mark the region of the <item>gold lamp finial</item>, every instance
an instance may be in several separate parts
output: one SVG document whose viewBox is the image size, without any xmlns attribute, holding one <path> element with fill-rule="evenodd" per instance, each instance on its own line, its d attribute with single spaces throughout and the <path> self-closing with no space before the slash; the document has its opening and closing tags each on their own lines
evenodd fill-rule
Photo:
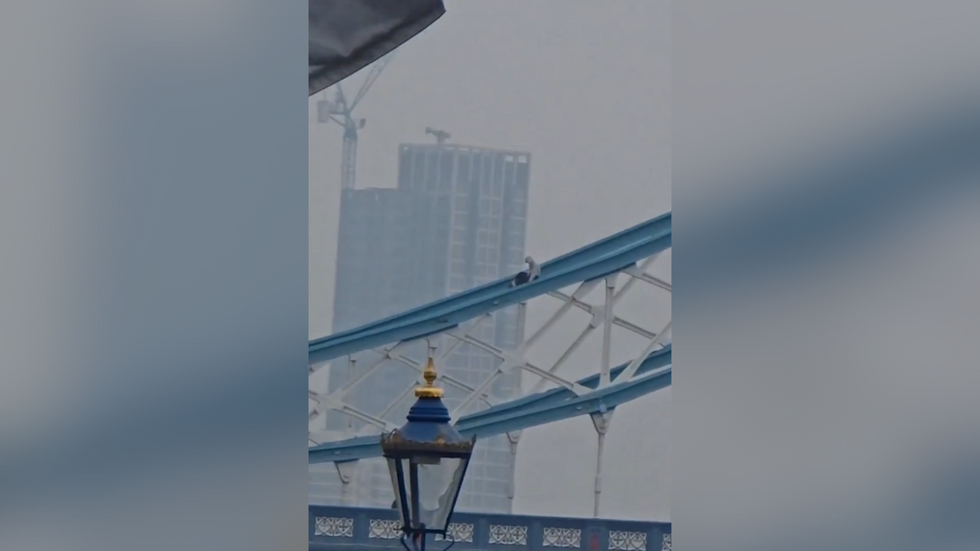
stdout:
<svg viewBox="0 0 980 551">
<path fill-rule="evenodd" d="M 443 389 L 434 386 L 434 383 L 437 378 L 437 374 L 430 347 L 430 354 L 425 368 L 423 372 L 423 377 L 426 382 L 425 386 L 416 388 L 415 393 L 416 397 L 423 398 L 441 398 L 443 395 Z"/>
</svg>

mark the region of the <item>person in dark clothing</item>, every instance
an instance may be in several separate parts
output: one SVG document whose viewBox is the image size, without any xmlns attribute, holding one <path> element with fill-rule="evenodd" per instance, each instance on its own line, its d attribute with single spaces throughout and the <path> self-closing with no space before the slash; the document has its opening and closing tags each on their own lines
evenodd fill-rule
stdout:
<svg viewBox="0 0 980 551">
<path fill-rule="evenodd" d="M 528 265 L 528 269 L 517 274 L 509 286 L 514 287 L 526 284 L 539 278 L 540 276 L 540 267 L 531 256 L 526 256 L 525 261 Z"/>
</svg>

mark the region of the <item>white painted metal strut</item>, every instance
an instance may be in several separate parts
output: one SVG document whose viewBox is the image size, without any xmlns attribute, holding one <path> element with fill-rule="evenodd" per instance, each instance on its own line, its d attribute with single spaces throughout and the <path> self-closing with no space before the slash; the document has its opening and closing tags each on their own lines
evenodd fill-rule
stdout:
<svg viewBox="0 0 980 551">
<path fill-rule="evenodd" d="M 640 280 L 672 293 L 672 284 L 645 272 L 644 268 L 634 266 L 627 269 L 622 272 L 638 280 Z"/>
<path fill-rule="evenodd" d="M 516 465 L 519 441 L 522 435 L 522 431 L 511 432 L 506 433 L 510 447 L 511 454 L 510 461 L 510 474 L 508 483 L 507 494 L 508 499 L 511 505 L 513 504 L 513 500 L 516 493 Z"/>
<path fill-rule="evenodd" d="M 671 327 L 670 321 L 658 334 L 616 315 L 616 305 L 639 281 L 671 293 L 671 284 L 647 273 L 646 269 L 659 255 L 653 255 L 637 265 L 632 265 L 619 272 L 581 283 L 570 294 L 554 291 L 546 294 L 563 302 L 559 308 L 525 337 L 527 301 L 517 303 L 517 323 L 513 347 L 502 348 L 475 334 L 482 324 L 493 317 L 494 313 L 484 313 L 465 325 L 461 324 L 440 334 L 450 338 L 448 346 L 442 347 L 440 358 L 446 358 L 465 342 L 500 360 L 500 364 L 484 381 L 475 387 L 447 373 L 440 373 L 440 382 L 467 393 L 465 397 L 450 415 L 457 420 L 479 400 L 489 406 L 495 405 L 490 390 L 503 374 L 526 371 L 539 377 L 530 393 L 537 393 L 550 382 L 570 390 L 580 397 L 594 391 L 556 374 L 578 350 L 592 332 L 601 327 L 603 336 L 599 373 L 599 388 L 629 382 L 643 363 L 663 342 Z M 366 425 L 358 432 L 363 435 L 391 429 L 388 417 L 419 382 L 412 382 L 376 416 L 360 410 L 345 402 L 352 389 L 377 372 L 388 360 L 405 365 L 420 373 L 425 369 L 423 363 L 405 355 L 407 347 L 416 341 L 404 341 L 373 350 L 381 356 L 358 375 L 353 357 L 348 357 L 348 376 L 344 386 L 324 397 L 310 390 L 309 397 L 317 404 L 310 416 L 311 420 L 322 414 L 325 408 L 339 411 L 347 416 L 347 434 L 351 431 L 353 419 L 358 419 Z M 592 316 L 589 323 L 554 363 L 547 370 L 528 361 L 526 353 L 556 327 L 573 309 L 583 310 Z M 648 341 L 642 352 L 613 380 L 611 374 L 613 346 L 612 326 L 618 326 L 642 337 Z M 613 418 L 613 410 L 604 408 L 590 416 L 597 435 L 597 448 L 593 516 L 600 515 L 605 437 Z M 342 484 L 341 499 L 349 505 L 357 460 L 337 465 L 337 472 Z M 507 434 L 511 452 L 511 476 L 515 473 L 520 431 Z M 593 305 L 583 300 L 601 283 L 604 289 L 603 304 Z M 515 487 L 513 477 L 507 487 L 508 499 L 513 500 Z M 310 433 L 309 442 L 319 444 L 316 433 Z M 619 274 L 626 274 L 629 278 L 620 282 Z M 318 367 L 310 366 L 311 375 Z"/>
<path fill-rule="evenodd" d="M 592 317 L 589 323 L 549 370 L 549 374 L 554 374 L 574 353 L 588 337 L 598 326 L 603 317 L 604 312 L 595 306 L 584 302 L 574 295 L 570 296 L 557 292 L 548 294 L 558 297 L 589 313 Z M 611 318 L 613 324 L 619 325 L 645 337 L 651 339 L 655 338 L 655 334 L 615 316 L 613 311 L 605 319 Z M 619 290 L 615 292 L 611 301 L 606 301 L 613 306 L 627 294 L 638 279 L 631 278 Z M 533 394 L 541 391 L 549 380 L 541 378 L 528 393 Z M 646 259 L 640 266 L 641 270 L 649 266 L 658 256 L 654 255 Z M 597 284 L 599 280 L 595 280 L 592 284 Z"/>
<path fill-rule="evenodd" d="M 613 316 L 613 324 L 619 326 L 645 338 L 654 338 L 654 334 L 638 325 L 618 316 Z M 596 306 L 582 301 L 574 300 L 573 305 L 591 315 L 595 315 Z M 558 291 L 548 293 L 548 296 L 564 301 L 568 301 L 570 297 Z"/>
<path fill-rule="evenodd" d="M 621 298 L 632 289 L 636 281 L 641 280 L 640 275 L 646 275 L 644 270 L 658 258 L 659 254 L 648 258 L 638 266 L 634 265 L 621 272 L 633 275 L 615 294 L 614 304 L 618 303 Z M 546 294 L 565 302 L 572 301 L 575 307 L 581 309 L 594 316 L 597 312 L 597 307 L 581 300 L 584 295 L 571 297 L 559 291 L 554 291 Z M 613 316 L 613 323 L 646 338 L 650 339 L 654 338 L 654 334 L 637 325 L 617 316 Z"/>
<path fill-rule="evenodd" d="M 401 351 L 408 343 L 404 341 L 396 344 L 390 348 L 374 351 L 382 356 L 358 377 L 348 379 L 344 386 L 329 395 L 329 399 L 340 400 L 348 394 L 356 386 L 364 381 L 379 369 L 387 360 L 400 360 L 405 357 L 401 355 Z M 466 330 L 465 334 L 468 334 L 480 326 L 485 320 L 490 318 L 492 314 L 485 314 L 479 318 Z M 455 348 L 455 344 L 442 356 L 444 357 Z M 408 364 L 412 367 L 417 367 L 416 365 Z"/>
<path fill-rule="evenodd" d="M 340 412 L 375 426 L 385 431 L 389 428 L 389 424 L 384 421 L 348 404 L 342 402 L 332 405 L 328 397 L 325 401 L 327 409 L 332 409 Z M 324 404 L 320 402 L 320 399 L 314 398 L 318 404 L 312 413 L 309 414 L 309 421 L 314 420 L 324 413 L 321 409 Z"/>
<path fill-rule="evenodd" d="M 540 377 L 531 393 L 540 391 L 547 382 L 553 382 L 574 391 L 566 380 L 555 375 L 557 371 L 596 327 L 599 321 L 603 322 L 604 329 L 601 387 L 607 386 L 611 383 L 610 376 L 612 339 L 611 326 L 618 321 L 620 325 L 651 340 L 656 340 L 656 334 L 614 316 L 614 307 L 640 278 L 636 277 L 630 278 L 618 292 L 615 288 L 618 273 L 603 278 L 606 284 L 606 299 L 602 311 L 582 301 L 582 298 L 594 289 L 600 280 L 585 281 L 569 296 L 562 293 L 557 293 L 564 303 L 528 340 L 513 351 L 513 355 L 521 355 L 575 306 L 584 309 L 593 315 L 593 320 L 548 371 L 544 371 L 528 362 L 515 361 L 503 350 L 470 336 L 457 340 L 479 347 L 501 359 L 504 363 L 478 388 L 482 392 L 507 369 L 509 362 Z M 657 254 L 648 258 L 639 266 L 634 266 L 640 275 L 656 259 Z M 471 403 L 473 397 L 472 393 L 454 413 L 462 412 Z M 581 391 L 575 393 L 581 395 Z"/>
<path fill-rule="evenodd" d="M 525 360 L 474 337 L 468 336 L 462 338 L 467 343 L 482 349 L 499 358 L 504 360 L 503 370 L 512 366 L 523 369 L 531 373 L 567 388 L 577 395 L 583 395 L 591 391 L 576 382 L 567 380 L 557 376 L 536 366 Z"/>
<path fill-rule="evenodd" d="M 554 374 L 567 357 L 567 354 L 546 371 L 532 364 L 523 357 L 527 349 L 534 344 L 563 318 L 575 303 L 588 294 L 600 282 L 596 280 L 582 283 L 556 312 L 524 342 L 514 351 L 505 351 L 470 335 L 468 331 L 463 337 L 450 333 L 459 342 L 465 342 L 482 349 L 501 360 L 502 364 L 450 414 L 455 418 L 469 407 L 475 397 L 481 395 L 486 396 L 485 391 L 499 376 L 512 367 L 519 368 L 538 376 L 542 382 L 554 382 L 580 395 L 588 391 L 576 383 L 564 379 Z M 526 303 L 519 303 L 519 318 L 523 318 L 526 313 Z M 523 325 L 523 319 L 519 319 L 519 325 Z"/>
<path fill-rule="evenodd" d="M 403 346 L 403 343 L 398 343 L 392 347 L 381 351 L 375 351 L 382 355 L 376 362 L 370 365 L 362 374 L 355 378 L 350 379 L 339 389 L 330 393 L 330 398 L 339 399 L 345 396 L 356 386 L 361 383 L 377 370 L 385 361 L 389 360 L 392 353 L 397 353 L 399 347 Z"/>
<path fill-rule="evenodd" d="M 530 337 L 522 347 L 524 349 L 531 347 L 550 329 L 562 318 L 563 318 L 576 302 L 580 300 L 585 296 L 598 284 L 598 281 L 583 282 L 570 296 L 565 297 L 565 303 Z"/>
<path fill-rule="evenodd" d="M 395 399 L 391 401 L 379 415 L 380 419 L 386 419 L 387 417 L 400 401 L 411 395 L 412 391 L 419 385 L 418 381 L 415 381 L 406 386 L 406 387 Z"/>
<path fill-rule="evenodd" d="M 617 377 L 615 383 L 630 381 L 642 363 L 653 351 L 661 342 L 664 336 L 670 332 L 672 321 L 668 321 L 662 331 L 658 334 L 656 338 L 652 339 L 645 348 L 643 352 L 633 360 L 628 365 Z"/>
<path fill-rule="evenodd" d="M 347 377 L 342 386 L 320 394 L 310 390 L 311 421 L 330 409 L 346 416 L 346 431 L 309 432 L 309 443 L 319 444 L 318 440 L 336 441 L 344 432 L 349 439 L 354 428 L 360 425 L 359 436 L 391 429 L 389 418 L 406 400 L 418 383 L 417 377 L 380 412 L 366 412 L 352 406 L 355 388 L 384 369 L 392 368 L 389 362 L 400 363 L 421 374 L 425 361 L 416 361 L 415 343 L 422 340 L 448 338 L 448 343 L 440 342 L 440 358 L 450 357 L 464 342 L 499 360 L 494 370 L 480 383 L 441 371 L 440 382 L 464 397 L 450 414 L 457 419 L 484 404 L 493 406 L 495 401 L 505 401 L 510 397 L 494 396 L 494 389 L 505 374 L 508 385 L 525 371 L 537 376 L 532 392 L 537 393 L 550 384 L 570 389 L 576 396 L 586 396 L 595 391 L 567 378 L 561 371 L 581 349 L 581 345 L 600 327 L 603 337 L 598 371 L 599 388 L 623 383 L 626 390 L 646 360 L 667 339 L 671 326 L 669 322 L 661 333 L 655 333 L 637 323 L 616 315 L 619 301 L 639 283 L 672 293 L 671 283 L 645 272 L 660 254 L 658 252 L 609 276 L 590 271 L 596 279 L 581 282 L 571 291 L 553 291 L 545 294 L 562 301 L 547 319 L 526 331 L 528 298 L 516 303 L 517 321 L 513 340 L 506 334 L 507 345 L 499 346 L 480 327 L 496 313 L 488 312 L 474 317 L 461 315 L 452 319 L 459 324 L 430 337 L 421 336 L 423 331 L 382 333 L 386 335 L 417 335 L 414 340 L 386 343 L 380 333 L 334 350 L 331 360 L 355 349 L 374 347 L 380 358 L 357 356 L 361 365 L 355 364 L 354 353 L 347 354 Z M 578 336 L 551 365 L 540 367 L 530 360 L 527 352 L 558 331 L 559 322 L 577 309 L 589 314 L 590 320 Z M 600 408 L 591 418 L 597 437 L 593 516 L 599 517 L 601 504 L 605 437 L 612 422 L 613 410 L 603 406 L 600 392 L 594 401 L 586 398 L 590 412 Z M 355 475 L 361 454 L 347 454 L 339 464 L 340 454 L 333 459 L 341 485 L 338 498 L 347 506 L 358 505 L 354 485 L 362 481 Z M 611 370 L 614 360 L 618 366 L 622 360 L 618 353 L 623 344 L 612 330 L 614 326 L 640 336 L 646 344 L 640 355 L 628 361 L 623 373 L 613 379 Z M 507 485 L 507 499 L 514 500 L 517 453 L 522 434 L 520 430 L 506 433 L 510 448 L 511 477 Z M 602 304 L 590 304 L 584 300 L 598 285 L 604 285 Z M 310 376 L 323 367 L 325 363 L 309 366 Z M 496 311 L 509 317 L 514 314 L 508 307 Z M 335 359 L 330 369 L 343 369 Z M 311 344 L 311 359 L 328 355 L 316 355 Z M 614 387 L 607 390 L 614 394 L 620 390 Z M 525 426 L 515 422 L 509 428 Z M 589 386 L 594 385 L 595 375 L 590 379 Z M 316 460 L 328 460 L 324 454 Z M 616 266 L 607 262 L 609 269 Z"/>
<path fill-rule="evenodd" d="M 486 378 L 483 383 L 472 392 L 450 413 L 450 418 L 457 419 L 461 416 L 477 397 L 483 396 L 487 396 L 486 391 L 490 386 L 499 376 L 503 374 L 503 371 L 498 367 L 493 374 Z"/>
<path fill-rule="evenodd" d="M 605 299 L 603 313 L 603 336 L 600 379 L 599 388 L 603 388 L 609 385 L 610 381 L 610 363 L 612 332 L 613 310 L 615 299 L 616 274 L 605 278 Z"/>
<path fill-rule="evenodd" d="M 386 407 L 380 416 L 374 417 L 347 404 L 344 399 L 353 388 L 364 381 L 387 361 L 395 361 L 409 366 L 421 373 L 425 369 L 421 364 L 401 354 L 401 350 L 409 343 L 401 342 L 387 349 L 375 350 L 381 357 L 359 376 L 355 378 L 349 378 L 344 386 L 326 396 L 324 401 L 328 408 L 365 421 L 377 427 L 379 422 L 383 424 L 382 428 L 388 425 L 384 418 L 414 385 L 400 395 Z M 451 386 L 455 386 L 464 391 L 471 392 L 473 388 L 457 380 L 451 376 L 443 374 L 440 378 Z M 491 314 L 485 314 L 479 318 L 466 329 L 464 334 L 468 334 L 478 328 L 485 320 L 490 318 Z M 457 346 L 458 342 L 453 342 L 449 348 L 439 358 L 444 358 Z M 320 416 L 321 412 L 318 407 L 310 417 L 311 421 Z M 320 397 L 310 390 L 310 398 L 322 403 Z M 352 357 L 349 361 L 349 367 L 353 365 Z M 489 406 L 493 404 L 485 399 Z"/>
<path fill-rule="evenodd" d="M 349 381 L 353 379 L 356 372 L 356 360 L 352 356 L 348 356 L 348 375 L 347 380 Z M 347 436 L 350 437 L 353 429 L 353 418 L 350 416 L 346 416 L 346 427 Z M 382 420 L 384 419 L 384 415 L 378 417 Z"/>
<path fill-rule="evenodd" d="M 464 331 L 460 326 L 448 332 L 448 336 L 455 337 L 442 357 L 448 356 L 462 341 L 476 346 L 503 360 L 503 364 L 477 389 L 447 374 L 441 376 L 444 383 L 469 393 L 462 405 L 455 410 L 457 414 L 478 397 L 489 406 L 494 405 L 485 390 L 508 368 L 517 367 L 535 374 L 540 378 L 534 390 L 538 390 L 549 381 L 583 394 L 586 389 L 575 389 L 577 385 L 556 375 L 558 370 L 584 341 L 601 318 L 604 327 L 602 377 L 601 385 L 608 385 L 611 345 L 611 325 L 618 325 L 654 341 L 656 335 L 636 325 L 613 315 L 613 307 L 630 289 L 636 281 L 660 282 L 645 273 L 645 268 L 659 256 L 654 254 L 639 265 L 633 265 L 625 270 L 631 277 L 619 291 L 615 291 L 615 274 L 605 278 L 607 298 L 601 311 L 581 300 L 600 282 L 596 280 L 584 282 L 569 296 L 559 292 L 549 293 L 563 300 L 562 307 L 513 351 L 504 351 L 472 336 L 473 332 L 493 314 L 488 313 L 481 316 Z M 526 349 L 538 342 L 574 306 L 593 314 L 593 321 L 572 344 L 552 367 L 546 371 L 514 356 L 524 356 Z M 387 406 L 379 418 L 353 408 L 343 400 L 353 388 L 378 371 L 385 362 L 391 360 L 407 365 L 420 372 L 424 369 L 420 363 L 401 354 L 405 341 L 386 349 L 375 350 L 381 357 L 357 377 L 352 377 L 353 358 L 348 358 L 349 376 L 346 385 L 327 396 L 327 407 L 378 426 L 411 388 L 406 389 Z M 519 318 L 526 317 L 526 301 L 519 304 Z M 317 407 L 311 417 L 311 421 L 321 414 Z M 310 396 L 320 404 L 321 400 L 312 391 Z M 317 369 L 311 366 L 310 371 L 314 373 Z"/>
<path fill-rule="evenodd" d="M 593 514 L 594 518 L 598 518 L 600 511 L 602 484 L 602 472 L 605 437 L 612 420 L 613 410 L 603 411 L 590 414 L 593 425 L 597 433 L 597 454 L 596 469 L 594 489 L 594 505 Z"/>
<path fill-rule="evenodd" d="M 465 392 L 472 392 L 477 389 L 448 374 L 440 373 L 438 380 Z M 424 365 L 411 358 L 406 356 L 398 355 L 399 356 L 391 358 L 412 368 L 421 373 L 424 371 Z M 480 397 L 487 405 L 491 406 L 495 404 L 488 395 L 484 395 Z M 473 337 L 456 337 L 463 338 L 465 342 Z"/>
<path fill-rule="evenodd" d="M 552 366 L 548 372 L 553 373 L 557 372 L 560 367 L 564 364 L 595 329 L 596 325 L 588 324 L 580 334 Z M 541 378 L 527 394 L 534 394 L 541 391 L 547 383 L 547 379 Z"/>
</svg>

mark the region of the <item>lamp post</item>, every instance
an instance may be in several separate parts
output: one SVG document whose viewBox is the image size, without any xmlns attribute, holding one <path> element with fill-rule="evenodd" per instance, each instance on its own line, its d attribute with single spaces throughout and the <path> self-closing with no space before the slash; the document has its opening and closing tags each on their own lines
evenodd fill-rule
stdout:
<svg viewBox="0 0 980 551">
<path fill-rule="evenodd" d="M 400 541 L 408 549 L 406 539 L 410 537 L 417 550 L 424 551 L 427 534 L 446 535 L 450 521 L 474 447 L 476 438 L 465 439 L 450 423 L 450 415 L 442 401 L 443 389 L 433 386 L 437 376 L 430 348 L 429 358 L 423 373 L 425 385 L 415 389 L 417 400 L 410 410 L 405 425 L 381 436 L 381 447 L 388 464 L 396 501 L 395 506 L 399 513 L 404 534 Z"/>
</svg>

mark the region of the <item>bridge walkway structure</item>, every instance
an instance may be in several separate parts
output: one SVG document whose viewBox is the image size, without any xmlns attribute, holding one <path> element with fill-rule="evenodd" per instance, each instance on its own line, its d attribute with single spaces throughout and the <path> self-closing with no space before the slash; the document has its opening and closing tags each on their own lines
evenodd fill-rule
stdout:
<svg viewBox="0 0 980 551">
<path fill-rule="evenodd" d="M 673 289 L 668 276 L 651 271 L 670 251 L 672 215 L 668 212 L 541 264 L 541 277 L 525 285 L 511 286 L 512 275 L 356 328 L 309 341 L 310 378 L 323 369 L 345 369 L 350 375 L 344 384 L 321 393 L 310 386 L 309 464 L 333 463 L 343 487 L 341 505 L 352 505 L 348 495 L 358 461 L 380 457 L 380 434 L 402 425 L 405 416 L 396 414 L 421 380 L 426 358 L 416 356 L 421 344 L 437 339 L 451 344 L 440 350 L 437 365 L 460 345 L 478 349 L 493 357 L 497 364 L 478 385 L 442 372 L 439 383 L 459 396 L 451 406 L 451 415 L 459 432 L 482 439 L 505 434 L 511 445 L 510 485 L 507 497 L 513 501 L 516 454 L 524 430 L 586 415 L 590 416 L 597 440 L 594 516 L 599 518 L 604 441 L 617 407 L 672 385 L 669 297 Z M 392 368 L 415 371 L 409 382 L 381 411 L 366 411 L 351 400 L 352 391 L 373 377 L 390 377 Z M 560 321 L 585 313 L 578 335 L 557 358 L 545 364 L 531 355 Z M 515 348 L 502 349 L 482 337 L 479 329 L 506 309 L 516 309 L 518 322 Z M 588 377 L 570 378 L 561 372 L 591 334 L 601 335 L 601 356 Z M 653 326 L 623 312 L 634 300 L 638 286 L 666 296 L 666 307 L 661 309 Z M 337 431 L 319 430 L 313 423 L 332 410 L 360 424 L 358 429 L 338 438 Z M 521 389 L 522 395 L 495 396 L 494 383 L 502 376 L 517 372 L 538 379 Z M 527 330 L 528 303 L 539 298 L 543 301 L 558 301 L 558 307 L 537 327 Z M 613 338 L 613 328 L 629 334 L 637 345 L 629 350 Z M 365 362 L 364 354 L 373 354 L 373 360 Z M 639 310 L 649 314 L 654 307 Z"/>
<path fill-rule="evenodd" d="M 440 551 L 452 544 L 452 549 L 462 551 L 552 551 L 558 549 L 589 551 L 671 551 L 671 524 L 667 522 L 632 521 L 595 518 L 571 518 L 455 512 L 446 538 L 430 537 L 426 548 Z M 351 551 L 355 550 L 404 551 L 399 539 L 401 535 L 397 511 L 386 509 L 311 505 L 309 509 L 309 551 Z"/>
</svg>

